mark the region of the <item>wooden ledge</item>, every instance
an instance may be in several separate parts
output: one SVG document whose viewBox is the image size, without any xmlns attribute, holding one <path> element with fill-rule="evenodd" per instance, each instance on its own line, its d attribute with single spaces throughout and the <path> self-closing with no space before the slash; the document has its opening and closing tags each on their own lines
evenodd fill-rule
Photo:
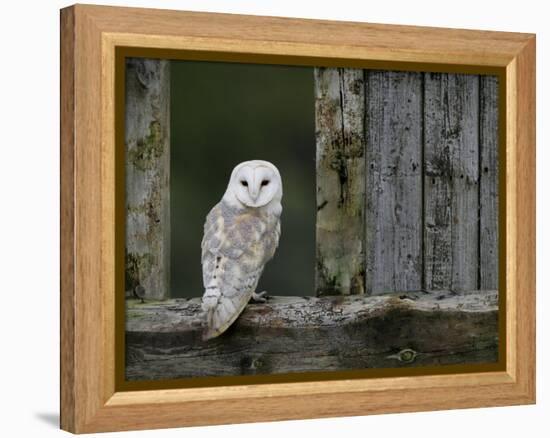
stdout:
<svg viewBox="0 0 550 438">
<path fill-rule="evenodd" d="M 135 300 L 127 300 L 127 317 L 126 332 L 127 356 L 126 379 L 131 380 L 170 379 L 197 376 L 266 374 L 292 372 L 457 364 L 495 363 L 498 359 L 498 293 L 494 291 L 481 291 L 458 293 L 440 291 L 431 293 L 420 292 L 372 296 L 296 297 L 272 297 L 266 304 L 249 304 L 235 324 L 220 337 L 207 341 L 200 340 L 205 324 L 199 298 L 181 299 L 141 303 Z"/>
</svg>

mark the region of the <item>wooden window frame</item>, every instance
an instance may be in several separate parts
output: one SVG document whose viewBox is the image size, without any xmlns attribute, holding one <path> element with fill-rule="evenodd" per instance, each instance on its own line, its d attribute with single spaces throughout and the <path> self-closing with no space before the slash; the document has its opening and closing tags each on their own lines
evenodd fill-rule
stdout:
<svg viewBox="0 0 550 438">
<path fill-rule="evenodd" d="M 61 10 L 61 428 L 76 433 L 260 421 L 523 404 L 535 402 L 535 35 L 341 22 L 80 5 Z M 505 107 L 505 191 L 506 199 L 505 230 L 505 368 L 501 371 L 341 379 L 201 387 L 130 391 L 118 390 L 115 379 L 115 334 L 122 330 L 115 317 L 115 217 L 115 194 L 124 184 L 116 184 L 115 161 L 116 148 L 115 111 L 115 79 L 116 51 L 119 47 L 152 49 L 183 53 L 195 59 L 237 60 L 249 62 L 268 62 L 273 59 L 290 64 L 336 66 L 472 73 L 490 70 L 504 79 L 502 96 Z"/>
</svg>

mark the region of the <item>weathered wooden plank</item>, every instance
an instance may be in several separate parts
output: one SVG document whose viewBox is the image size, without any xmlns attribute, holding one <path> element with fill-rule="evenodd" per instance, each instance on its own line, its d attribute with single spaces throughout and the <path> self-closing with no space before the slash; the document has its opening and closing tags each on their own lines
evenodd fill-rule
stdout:
<svg viewBox="0 0 550 438">
<path fill-rule="evenodd" d="M 427 73 L 425 77 L 424 112 L 424 209 L 425 215 L 424 238 L 424 251 L 425 289 L 465 290 L 478 288 L 479 234 L 478 214 L 479 200 L 479 153 L 478 142 L 479 120 L 479 77 L 472 75 L 441 74 Z"/>
<path fill-rule="evenodd" d="M 365 191 L 364 156 L 365 143 L 364 132 L 364 71 L 360 69 L 315 68 L 316 157 L 317 191 L 316 253 L 317 257 L 316 276 L 316 287 L 317 295 L 343 295 L 364 293 L 365 271 L 364 234 L 364 195 Z"/>
<path fill-rule="evenodd" d="M 158 299 L 168 297 L 170 272 L 170 200 L 169 196 L 170 146 L 169 135 L 170 115 L 170 66 L 169 61 L 134 58 L 126 60 L 126 109 L 125 124 L 126 160 L 126 293 Z"/>
<path fill-rule="evenodd" d="M 498 105 L 498 76 L 481 76 L 480 81 L 480 213 L 480 233 L 479 240 L 480 248 L 479 252 L 480 256 L 479 287 L 483 289 L 498 289 L 498 176 L 499 172 L 498 157 L 499 146 L 498 129 L 499 122 Z"/>
<path fill-rule="evenodd" d="M 206 318 L 200 309 L 200 299 L 173 299 L 162 302 L 147 302 L 142 304 L 137 300 L 127 301 L 126 339 L 127 349 L 126 378 L 130 380 L 151 379 L 167 379 L 196 376 L 262 374 L 293 372 L 454 364 L 492 363 L 498 359 L 497 291 L 481 291 L 458 293 L 439 291 L 429 294 L 418 292 L 375 296 L 301 297 L 273 297 L 267 304 L 250 304 L 233 326 L 223 336 L 204 342 L 201 337 Z"/>
<path fill-rule="evenodd" d="M 422 208 L 422 79 L 422 73 L 380 71 L 366 71 L 366 204 L 366 246 L 367 250 L 366 287 L 367 294 L 376 294 L 394 290 L 418 290 L 422 288 Z"/>
</svg>

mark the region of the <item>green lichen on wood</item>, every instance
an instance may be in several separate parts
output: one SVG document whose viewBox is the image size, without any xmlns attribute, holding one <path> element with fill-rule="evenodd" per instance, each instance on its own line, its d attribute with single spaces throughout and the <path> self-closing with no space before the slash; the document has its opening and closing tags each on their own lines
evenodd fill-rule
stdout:
<svg viewBox="0 0 550 438">
<path fill-rule="evenodd" d="M 126 253 L 125 261 L 126 283 L 126 290 L 134 290 L 134 288 L 142 283 L 141 278 L 150 274 L 154 261 L 154 257 L 150 254 L 146 253 L 142 254 L 130 253 Z"/>
<path fill-rule="evenodd" d="M 132 320 L 137 320 L 148 317 L 148 314 L 146 313 L 139 312 L 134 310 L 131 313 L 126 316 L 126 319 L 127 321 Z M 140 301 L 135 301 L 138 302 Z"/>
<path fill-rule="evenodd" d="M 347 266 L 338 264 L 331 261 L 326 261 L 320 256 L 317 261 L 317 270 L 318 282 L 316 292 L 318 297 L 325 296 L 329 296 L 342 295 L 342 286 L 348 273 Z M 365 269 L 359 269 L 349 282 L 349 295 L 363 294 L 364 292 Z"/>
<path fill-rule="evenodd" d="M 137 140 L 135 148 L 131 148 L 128 153 L 128 160 L 136 168 L 143 171 L 150 169 L 158 163 L 158 158 L 161 157 L 164 151 L 164 138 L 161 125 L 159 121 L 155 120 L 149 124 L 149 134 L 143 138 Z"/>
<path fill-rule="evenodd" d="M 151 314 L 148 309 L 152 306 L 161 306 L 166 302 L 163 300 L 149 299 L 148 297 L 146 301 L 138 299 L 135 296 L 129 295 L 126 298 L 126 310 L 125 318 L 126 324 L 130 324 L 130 327 L 134 323 L 144 323 L 151 319 Z"/>
<path fill-rule="evenodd" d="M 324 263 L 318 259 L 317 264 L 318 265 L 317 274 L 318 278 L 317 279 L 318 283 L 316 292 L 319 297 L 323 296 L 340 295 L 341 293 L 339 285 L 340 284 L 339 275 L 330 275 L 324 267 Z"/>
</svg>

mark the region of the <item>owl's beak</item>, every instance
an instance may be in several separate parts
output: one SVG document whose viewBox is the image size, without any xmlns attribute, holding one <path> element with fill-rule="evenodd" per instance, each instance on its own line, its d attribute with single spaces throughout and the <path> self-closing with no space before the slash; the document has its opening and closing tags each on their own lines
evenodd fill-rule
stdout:
<svg viewBox="0 0 550 438">
<path fill-rule="evenodd" d="M 256 201 L 259 195 L 259 190 L 257 189 L 253 189 L 249 191 L 249 193 L 251 197 L 254 201 Z"/>
</svg>

